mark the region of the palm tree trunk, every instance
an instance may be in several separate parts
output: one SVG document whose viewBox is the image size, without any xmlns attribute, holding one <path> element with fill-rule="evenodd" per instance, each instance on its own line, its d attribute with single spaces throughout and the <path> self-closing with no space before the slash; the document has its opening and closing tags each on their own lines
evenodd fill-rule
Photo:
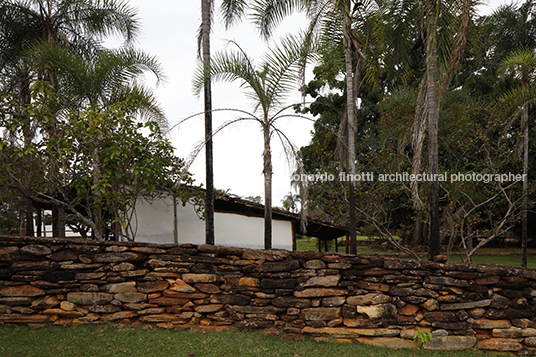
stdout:
<svg viewBox="0 0 536 357">
<path fill-rule="evenodd" d="M 213 172 L 213 152 L 212 129 L 212 116 L 211 93 L 211 78 L 206 78 L 204 85 L 204 104 L 205 126 L 205 133 L 206 173 L 206 189 L 205 212 L 205 220 L 206 244 L 215 244 L 214 221 L 214 195 Z M 202 0 L 202 41 L 203 61 L 206 67 L 210 62 L 210 28 L 212 7 L 209 0 Z"/>
<path fill-rule="evenodd" d="M 527 203 L 528 176 L 529 142 L 529 134 L 528 115 L 529 117 L 528 105 L 523 106 L 522 117 L 523 139 L 524 160 L 523 167 L 523 186 L 522 209 L 522 235 L 521 239 L 522 251 L 522 260 L 521 267 L 527 267 Z"/>
<path fill-rule="evenodd" d="M 345 24 L 343 25 L 344 33 L 344 48 L 346 67 L 346 82 L 347 90 L 346 107 L 347 115 L 348 137 L 348 169 L 353 179 L 356 174 L 355 142 L 356 134 L 355 99 L 356 101 L 354 87 L 351 42 L 349 30 L 351 32 L 351 20 L 349 16 L 345 14 Z M 352 178 L 349 182 L 349 213 L 350 247 L 350 254 L 357 254 L 356 231 L 356 214 L 355 191 L 355 182 Z M 350 11 L 350 2 L 347 2 L 346 11 Z"/>
<path fill-rule="evenodd" d="M 19 93 L 21 105 L 26 109 L 31 103 L 31 94 L 30 87 L 29 74 L 24 73 Z M 25 197 L 26 217 L 26 223 L 25 236 L 34 236 L 33 204 L 31 197 Z M 23 112 L 24 122 L 23 128 L 24 144 L 25 148 L 28 148 L 31 144 L 34 134 L 31 130 L 31 121 L 29 115 Z M 25 184 L 26 185 L 25 189 L 31 190 L 32 172 L 28 172 Z"/>
<path fill-rule="evenodd" d="M 263 171 L 265 183 L 265 210 L 264 219 L 265 223 L 264 232 L 264 249 L 272 249 L 272 172 L 273 174 L 272 167 L 271 155 L 270 140 L 270 129 L 269 124 L 265 124 L 267 125 L 263 128 L 264 142 L 264 151 L 263 155 L 264 167 Z"/>
<path fill-rule="evenodd" d="M 440 254 L 440 237 L 439 214 L 439 196 L 438 165 L 438 125 L 439 109 L 437 85 L 437 63 L 438 59 L 437 48 L 437 42 L 435 34 L 436 27 L 432 24 L 429 29 L 429 35 L 427 47 L 427 78 L 428 82 L 427 89 L 428 115 L 428 140 L 429 156 L 430 188 L 430 234 L 428 252 L 428 259 L 431 260 L 436 256 Z"/>
</svg>

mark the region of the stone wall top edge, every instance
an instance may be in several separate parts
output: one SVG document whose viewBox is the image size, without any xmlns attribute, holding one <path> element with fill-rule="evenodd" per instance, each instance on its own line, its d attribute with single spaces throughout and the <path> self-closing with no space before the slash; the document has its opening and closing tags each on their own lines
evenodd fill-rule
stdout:
<svg viewBox="0 0 536 357">
<path fill-rule="evenodd" d="M 183 247 L 197 249 L 201 252 L 223 254 L 226 252 L 231 252 L 235 253 L 247 251 L 258 251 L 267 252 L 266 250 L 223 246 L 209 246 L 205 244 L 198 245 L 194 244 L 166 244 L 124 241 L 100 241 L 65 238 L 16 236 L 0 235 L 0 246 L 10 245 L 39 244 L 53 244 L 57 245 L 66 244 L 70 244 L 94 246 L 116 246 L 139 247 L 147 247 L 164 249 L 179 248 Z M 487 269 L 496 269 L 497 273 L 522 276 L 536 280 L 536 269 L 517 267 L 513 267 L 496 264 L 484 264 L 451 262 L 441 263 L 426 261 L 419 261 L 421 268 L 432 270 L 443 270 L 447 271 L 451 270 L 467 271 Z M 338 258 L 342 260 L 363 259 L 386 260 L 405 261 L 408 259 L 386 255 L 372 255 L 370 254 L 356 255 L 339 252 L 294 251 L 287 251 L 292 258 L 309 260 L 329 257 Z M 281 249 L 273 249 L 267 251 L 281 252 L 287 250 Z"/>
</svg>

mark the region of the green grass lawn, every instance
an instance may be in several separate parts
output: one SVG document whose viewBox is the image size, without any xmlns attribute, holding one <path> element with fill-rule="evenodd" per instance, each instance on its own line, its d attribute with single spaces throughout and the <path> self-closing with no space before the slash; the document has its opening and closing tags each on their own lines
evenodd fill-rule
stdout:
<svg viewBox="0 0 536 357">
<path fill-rule="evenodd" d="M 454 352 L 423 350 L 396 350 L 375 347 L 358 343 L 349 344 L 318 342 L 309 337 L 300 342 L 286 342 L 282 338 L 266 335 L 257 331 L 212 332 L 206 333 L 187 330 L 175 330 L 116 327 L 105 325 L 88 325 L 67 327 L 51 326 L 39 329 L 33 329 L 23 326 L 0 326 L 0 356 L 9 357 L 69 357 L 88 356 L 103 357 L 107 356 L 178 357 L 273 357 L 277 356 L 300 357 L 345 357 L 349 356 L 370 357 L 405 357 L 409 356 L 436 357 L 481 357 L 487 355 L 473 351 Z"/>
<path fill-rule="evenodd" d="M 473 258 L 473 263 L 484 264 L 497 264 L 517 267 L 521 267 L 521 260 L 520 249 L 516 248 L 496 248 L 482 247 Z M 385 251 L 373 249 L 371 246 L 357 245 L 357 254 L 370 255 L 395 255 L 403 257 L 401 252 L 394 250 Z M 314 251 L 318 251 L 318 238 L 305 237 L 297 240 L 297 250 Z M 527 264 L 529 269 L 536 269 L 536 249 L 532 248 L 528 250 Z M 449 262 L 462 262 L 462 258 L 458 252 L 452 252 L 449 258 Z M 336 252 L 334 241 L 328 247 L 328 251 Z M 358 241 L 368 240 L 370 237 L 362 236 L 357 236 Z M 346 248 L 340 245 L 337 251 L 344 253 Z M 425 260 L 427 256 L 424 251 L 418 254 Z M 345 238 L 338 238 L 339 242 L 345 240 Z M 324 251 L 324 245 L 322 242 L 322 251 Z"/>
<path fill-rule="evenodd" d="M 503 254 L 498 254 L 488 253 L 486 254 L 481 254 L 475 255 L 473 259 L 473 263 L 484 264 L 497 264 L 516 267 L 521 267 L 521 255 L 513 253 L 507 255 Z M 527 267 L 532 269 L 536 269 L 536 255 L 531 254 L 527 256 Z M 462 260 L 459 255 L 451 255 L 448 262 L 461 262 Z M 501 249 L 497 248 L 500 253 Z"/>
</svg>

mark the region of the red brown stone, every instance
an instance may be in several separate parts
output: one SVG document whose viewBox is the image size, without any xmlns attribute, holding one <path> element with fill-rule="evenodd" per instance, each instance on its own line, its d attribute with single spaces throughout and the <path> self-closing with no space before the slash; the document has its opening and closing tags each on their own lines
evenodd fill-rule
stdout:
<svg viewBox="0 0 536 357">
<path fill-rule="evenodd" d="M 341 296 L 348 295 L 348 291 L 346 289 L 328 288 L 310 288 L 300 291 L 295 291 L 293 296 L 300 298 L 311 298 L 320 297 L 337 296 Z"/>
<path fill-rule="evenodd" d="M 113 299 L 113 295 L 108 293 L 94 292 L 73 292 L 67 294 L 67 299 L 68 301 L 78 305 L 102 305 L 110 303 Z"/>
<path fill-rule="evenodd" d="M 143 293 L 135 292 L 126 292 L 124 293 L 118 293 L 114 295 L 114 299 L 115 299 L 122 302 L 131 303 L 137 303 L 142 302 L 147 300 L 147 295 Z"/>
<path fill-rule="evenodd" d="M 51 316 L 43 315 L 32 315 L 10 314 L 0 314 L 0 322 L 9 323 L 43 323 L 48 321 L 50 317 Z"/>
<path fill-rule="evenodd" d="M 148 270 L 146 269 L 142 269 L 138 270 L 126 271 L 120 272 L 120 276 L 127 278 L 132 277 L 137 277 L 146 275 L 148 272 Z M 151 279 L 146 279 L 149 280 Z"/>
<path fill-rule="evenodd" d="M 18 306 L 22 305 L 23 306 L 27 305 L 31 305 L 35 298 L 31 297 L 0 297 L 0 304 L 12 306 Z"/>
<path fill-rule="evenodd" d="M 302 309 L 301 313 L 300 318 L 306 321 L 312 320 L 315 321 L 322 321 L 338 319 L 340 317 L 341 307 L 328 307 L 326 308 L 310 308 Z"/>
<path fill-rule="evenodd" d="M 140 317 L 139 320 L 146 323 L 150 323 L 169 322 L 179 322 L 183 321 L 180 317 L 175 315 L 169 314 L 159 314 L 155 315 L 145 315 Z"/>
<path fill-rule="evenodd" d="M 47 255 L 52 253 L 51 249 L 46 246 L 37 244 L 33 244 L 22 247 L 19 251 L 20 253 L 28 255 L 41 256 Z"/>
<path fill-rule="evenodd" d="M 161 280 L 166 279 L 179 279 L 181 276 L 181 274 L 172 272 L 149 272 L 151 273 L 142 274 L 145 275 L 144 280 L 153 281 Z M 120 274 L 123 276 L 128 276 L 122 274 L 134 273 L 132 272 L 124 272 Z"/>
<path fill-rule="evenodd" d="M 113 305 L 110 304 L 106 305 L 93 305 L 87 306 L 87 310 L 90 312 L 97 313 L 101 313 L 106 314 L 113 313 L 117 312 L 121 310 L 121 307 L 117 305 Z"/>
<path fill-rule="evenodd" d="M 78 255 L 72 251 L 68 250 L 64 250 L 52 254 L 48 257 L 51 259 L 57 261 L 74 261 L 78 260 Z"/>
<path fill-rule="evenodd" d="M 153 304 L 164 306 L 170 306 L 179 305 L 181 306 L 185 304 L 190 301 L 192 300 L 188 299 L 185 299 L 170 297 L 160 297 L 158 298 L 149 300 L 150 303 Z"/>
<path fill-rule="evenodd" d="M 271 249 L 273 250 L 245 250 L 242 255 L 242 259 L 251 260 L 277 261 L 285 260 L 288 256 L 288 252 L 284 250 L 277 250 Z"/>
<path fill-rule="evenodd" d="M 204 245 L 199 245 L 198 248 L 199 252 L 208 253 L 219 255 L 227 255 L 242 256 L 242 255 L 245 250 L 244 248 L 231 247 L 215 245 L 211 245 L 203 244 Z"/>
<path fill-rule="evenodd" d="M 138 310 L 137 313 L 139 315 L 150 315 L 161 314 L 165 312 L 165 309 L 163 308 L 149 308 L 142 310 Z"/>
<path fill-rule="evenodd" d="M 390 288 L 390 286 L 386 284 L 376 283 L 361 280 L 359 281 L 358 281 L 357 285 L 360 289 L 364 289 L 372 291 L 388 292 Z"/>
<path fill-rule="evenodd" d="M 188 293 L 178 292 L 170 290 L 163 290 L 164 296 L 165 296 L 177 298 L 188 299 L 204 299 L 208 297 L 209 297 L 209 295 L 204 293 Z"/>
<path fill-rule="evenodd" d="M 126 262 L 122 262 L 113 266 L 111 269 L 111 271 L 117 272 L 130 271 L 135 270 L 135 266 L 131 263 Z"/>
<path fill-rule="evenodd" d="M 134 252 L 110 252 L 104 253 L 95 254 L 93 260 L 98 263 L 112 263 L 131 262 L 131 263 L 144 261 L 146 259 L 146 255 Z"/>
<path fill-rule="evenodd" d="M 490 338 L 492 339 L 480 340 L 477 344 L 477 348 L 484 350 L 489 350 L 505 352 L 517 352 L 522 350 L 523 348 L 522 344 L 515 339 Z"/>
<path fill-rule="evenodd" d="M 415 315 L 420 308 L 418 305 L 411 304 L 407 304 L 403 307 L 398 309 L 398 312 L 400 315 L 409 316 Z"/>
<path fill-rule="evenodd" d="M 0 289 L 0 296 L 11 297 L 32 297 L 41 296 L 45 295 L 45 291 L 41 289 L 31 285 L 22 285 L 16 286 L 7 287 Z"/>
<path fill-rule="evenodd" d="M 46 261 L 38 261 L 34 262 L 24 261 L 16 261 L 11 265 L 11 269 L 15 271 L 45 271 L 49 270 L 51 265 L 50 262 Z"/>
<path fill-rule="evenodd" d="M 136 292 L 136 282 L 132 281 L 127 281 L 129 282 L 124 282 L 107 284 L 100 286 L 100 290 L 104 292 L 113 293 L 121 293 Z"/>
<path fill-rule="evenodd" d="M 18 251 L 19 249 L 19 247 L 13 246 L 8 246 L 6 247 L 0 247 L 0 256 L 7 255 L 9 255 Z"/>
<path fill-rule="evenodd" d="M 199 305 L 194 307 L 194 310 L 199 313 L 213 313 L 218 311 L 222 309 L 224 305 L 220 304 L 211 304 L 209 305 Z"/>
<path fill-rule="evenodd" d="M 120 311 L 122 312 L 117 312 L 112 314 L 104 315 L 103 314 L 100 318 L 101 321 L 114 321 L 124 319 L 129 319 L 137 316 L 138 315 L 136 312 L 132 311 Z"/>
<path fill-rule="evenodd" d="M 62 309 L 54 308 L 50 308 L 52 309 L 47 309 L 43 311 L 43 314 L 48 315 L 58 315 L 64 317 L 68 317 L 73 318 L 80 317 L 84 316 L 84 314 L 78 311 L 67 311 Z"/>
<path fill-rule="evenodd" d="M 165 290 L 169 285 L 170 284 L 166 281 L 154 281 L 150 282 L 142 282 L 137 284 L 137 290 L 142 293 L 151 293 Z"/>
<path fill-rule="evenodd" d="M 195 285 L 196 289 L 204 293 L 211 294 L 216 294 L 220 292 L 221 290 L 217 285 L 211 284 L 202 283 L 198 283 L 196 284 Z"/>
</svg>

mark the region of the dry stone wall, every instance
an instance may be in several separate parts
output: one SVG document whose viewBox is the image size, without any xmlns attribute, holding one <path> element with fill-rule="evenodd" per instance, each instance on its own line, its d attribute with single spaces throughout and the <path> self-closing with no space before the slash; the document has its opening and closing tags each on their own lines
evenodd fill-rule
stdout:
<svg viewBox="0 0 536 357">
<path fill-rule="evenodd" d="M 525 354 L 536 354 L 536 271 L 495 265 L 447 264 L 406 260 L 376 256 L 356 256 L 343 254 L 273 250 L 266 251 L 203 245 L 168 245 L 27 238 L 0 237 L 0 323 L 26 323 L 36 327 L 46 324 L 77 324 L 107 322 L 128 322 L 134 325 L 150 324 L 170 328 L 226 329 L 235 326 L 257 328 L 274 333 L 283 332 L 286 339 L 301 339 L 305 335 L 342 341 L 358 341 L 397 348 L 403 347 L 418 348 L 413 338 L 417 328 L 433 332 L 433 339 L 423 348 L 456 350 L 469 348 Z"/>
</svg>

